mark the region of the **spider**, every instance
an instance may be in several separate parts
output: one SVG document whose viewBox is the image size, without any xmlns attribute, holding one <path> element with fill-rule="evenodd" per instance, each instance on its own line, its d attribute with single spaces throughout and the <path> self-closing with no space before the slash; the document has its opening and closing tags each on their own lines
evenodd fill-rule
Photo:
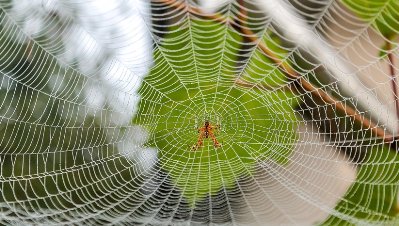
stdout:
<svg viewBox="0 0 399 226">
<path fill-rule="evenodd" d="M 199 134 L 197 142 L 192 148 L 192 150 L 198 150 L 198 148 L 203 147 L 203 139 L 206 138 L 211 138 L 214 144 L 214 147 L 217 148 L 221 147 L 221 145 L 217 140 L 214 133 L 215 133 L 216 130 L 220 129 L 220 125 L 216 125 L 214 126 L 211 124 L 210 124 L 208 120 L 206 120 L 203 127 L 199 128 L 198 131 Z"/>
</svg>

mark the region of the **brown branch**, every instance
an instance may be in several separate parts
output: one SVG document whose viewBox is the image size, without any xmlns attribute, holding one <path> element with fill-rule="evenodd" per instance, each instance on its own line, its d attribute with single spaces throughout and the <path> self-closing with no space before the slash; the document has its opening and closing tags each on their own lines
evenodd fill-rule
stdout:
<svg viewBox="0 0 399 226">
<path fill-rule="evenodd" d="M 247 18 L 247 14 L 248 14 L 246 9 L 245 6 L 245 0 L 238 0 L 239 10 L 238 19 L 240 24 L 244 26 L 246 22 Z"/>
<path fill-rule="evenodd" d="M 353 118 L 355 120 L 362 124 L 365 129 L 370 129 L 372 133 L 386 142 L 391 143 L 399 138 L 394 137 L 369 119 L 364 117 L 361 113 L 331 96 L 320 88 L 316 87 L 298 74 L 287 62 L 280 59 L 262 42 L 260 41 L 259 37 L 248 28 L 241 26 L 240 27 L 241 32 L 252 42 L 257 44 L 259 49 L 269 58 L 276 63 L 279 68 L 286 74 L 288 78 L 298 81 L 304 90 L 319 98 L 325 102 L 334 106 L 338 110 Z M 205 14 L 198 8 L 188 5 L 183 2 L 177 2 L 174 0 L 155 0 L 180 8 L 186 8 L 189 12 L 198 16 L 216 20 L 217 21 L 229 24 L 230 21 L 222 15 L 218 14 Z M 251 88 L 256 87 L 262 89 L 267 89 L 267 86 L 246 84 L 241 81 L 239 85 L 243 85 Z"/>
<path fill-rule="evenodd" d="M 394 64 L 394 60 L 392 52 L 392 45 L 389 39 L 386 41 L 386 45 L 388 53 L 387 52 L 388 60 L 388 64 L 390 72 L 391 80 L 392 84 L 392 88 L 394 96 L 395 105 L 397 117 L 397 120 L 399 120 L 399 103 L 397 83 L 396 74 Z"/>
</svg>

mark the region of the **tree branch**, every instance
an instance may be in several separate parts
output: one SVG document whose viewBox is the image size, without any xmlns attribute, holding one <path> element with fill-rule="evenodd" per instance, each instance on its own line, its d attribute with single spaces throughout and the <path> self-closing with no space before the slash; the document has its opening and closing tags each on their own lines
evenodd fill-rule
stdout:
<svg viewBox="0 0 399 226">
<path fill-rule="evenodd" d="M 395 69 L 394 64 L 394 60 L 392 50 L 392 45 L 390 41 L 391 40 L 386 40 L 386 45 L 388 53 L 387 52 L 388 60 L 388 64 L 391 78 L 393 94 L 394 94 L 395 107 L 396 109 L 397 119 L 399 122 L 399 106 L 398 89 L 397 85 L 398 86 L 397 82 Z"/>
</svg>

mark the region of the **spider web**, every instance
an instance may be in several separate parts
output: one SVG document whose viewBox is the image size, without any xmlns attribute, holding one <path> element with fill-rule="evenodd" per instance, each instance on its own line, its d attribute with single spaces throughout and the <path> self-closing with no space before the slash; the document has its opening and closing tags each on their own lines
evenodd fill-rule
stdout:
<svg viewBox="0 0 399 226">
<path fill-rule="evenodd" d="M 398 1 L 349 3 L 345 1 L 171 1 L 167 0 L 145 1 L 68 1 L 25 1 L 1 0 L 0 5 L 0 149 L 0 224 L 39 225 L 177 225 L 226 224 L 230 225 L 397 224 L 398 157 L 391 137 L 395 137 L 399 128 L 392 71 L 397 71 Z M 211 138 L 204 138 L 196 151 L 191 148 L 199 142 L 199 129 L 204 127 L 206 120 L 215 127 L 214 136 L 222 146 L 217 148 Z M 342 106 L 354 109 L 356 117 Z M 322 97 L 324 93 L 335 101 Z"/>
</svg>

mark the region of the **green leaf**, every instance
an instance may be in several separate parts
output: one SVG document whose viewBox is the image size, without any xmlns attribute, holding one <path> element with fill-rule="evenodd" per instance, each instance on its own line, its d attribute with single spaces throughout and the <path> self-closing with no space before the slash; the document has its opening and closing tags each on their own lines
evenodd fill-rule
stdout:
<svg viewBox="0 0 399 226">
<path fill-rule="evenodd" d="M 396 44 L 390 44 L 393 46 L 389 47 L 388 42 L 385 42 L 383 46 L 382 46 L 380 51 L 379 52 L 379 58 L 382 59 L 386 57 L 387 57 L 388 53 L 393 49 L 397 48 L 396 47 L 395 48 Z"/>
<path fill-rule="evenodd" d="M 292 106 L 296 103 L 293 94 L 281 91 L 268 92 L 239 87 L 234 82 L 240 72 L 236 72 L 237 58 L 242 37 L 227 26 L 204 20 L 192 20 L 180 26 L 173 27 L 154 51 L 155 64 L 144 80 L 139 92 L 141 96 L 138 112 L 132 122 L 147 128 L 151 135 L 147 145 L 157 147 L 159 151 L 158 157 L 162 169 L 166 170 L 185 197 L 193 206 L 198 199 L 217 192 L 224 186 L 231 188 L 240 177 L 251 175 L 257 162 L 267 160 L 282 164 L 287 162 L 296 140 L 295 128 L 297 120 Z M 254 75 L 260 71 L 251 71 L 255 66 L 270 71 L 269 79 L 263 80 L 271 85 L 287 83 L 278 70 L 256 52 L 243 74 L 245 78 L 259 78 Z M 214 134 L 222 146 L 218 148 L 214 147 L 212 139 L 204 139 L 203 147 L 196 150 L 192 148 L 197 142 L 199 136 L 197 128 L 204 126 L 205 120 L 220 127 Z"/>
<path fill-rule="evenodd" d="M 248 64 L 244 74 L 242 78 L 243 81 L 252 83 L 257 84 L 266 84 L 272 88 L 278 88 L 286 85 L 287 83 L 286 75 L 282 71 L 278 69 L 277 65 L 258 48 L 255 51 Z M 281 48 L 282 42 L 277 36 L 270 32 L 267 32 L 263 37 L 263 41 L 268 48 L 275 56 L 281 60 L 285 60 L 287 53 L 285 49 Z"/>
<path fill-rule="evenodd" d="M 382 59 L 386 57 L 387 57 L 389 51 L 387 43 L 385 41 L 385 43 L 381 48 L 379 52 L 379 58 Z"/>
<path fill-rule="evenodd" d="M 398 34 L 399 30 L 399 0 L 342 0 L 344 4 L 362 19 L 368 22 L 372 23 L 373 27 L 378 31 L 385 37 L 389 39 Z"/>
<path fill-rule="evenodd" d="M 392 152 L 388 147 L 381 145 L 371 147 L 367 152 L 367 157 L 360 167 L 357 176 L 356 181 L 350 188 L 347 193 L 338 204 L 335 209 L 340 213 L 353 217 L 352 219 L 346 221 L 342 219 L 342 215 L 332 216 L 322 225 L 353 225 L 357 221 L 364 219 L 371 224 L 370 221 L 374 222 L 378 224 L 382 222 L 394 220 L 398 212 L 397 205 L 397 197 L 399 181 L 399 154 Z"/>
</svg>

